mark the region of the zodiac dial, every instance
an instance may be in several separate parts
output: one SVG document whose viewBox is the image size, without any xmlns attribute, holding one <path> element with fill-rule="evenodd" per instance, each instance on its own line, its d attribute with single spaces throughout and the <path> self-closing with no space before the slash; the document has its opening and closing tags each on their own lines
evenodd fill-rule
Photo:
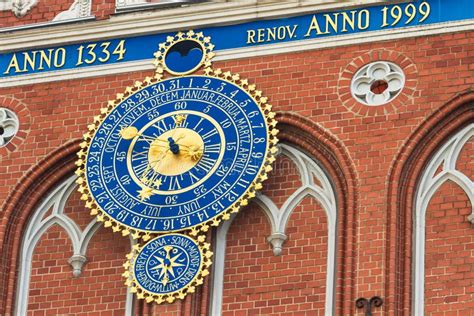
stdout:
<svg viewBox="0 0 474 316">
<path fill-rule="evenodd" d="M 170 232 L 191 229 L 196 234 L 198 230 L 207 231 L 209 223 L 216 225 L 222 219 L 228 219 L 230 211 L 236 211 L 255 195 L 271 166 L 276 150 L 273 145 L 277 142 L 275 124 L 270 106 L 266 104 L 266 99 L 251 85 L 235 76 L 214 74 L 214 76 L 188 76 L 159 81 L 149 80 L 145 86 L 130 91 L 111 104 L 96 121 L 82 146 L 84 150 L 78 153 L 86 158 L 79 162 L 78 174 L 82 176 L 78 182 L 92 213 L 99 213 L 99 219 L 118 231 L 123 230 L 137 234 Z"/>
<path fill-rule="evenodd" d="M 173 233 L 160 236 L 150 241 L 142 247 L 136 247 L 128 256 L 129 260 L 124 263 L 125 270 L 126 284 L 136 293 L 138 298 L 145 299 L 149 302 L 154 300 L 159 304 L 166 302 L 171 303 L 177 298 L 183 298 L 186 294 L 194 292 L 196 286 L 203 284 L 203 278 L 209 274 L 208 268 L 211 264 L 211 258 L 213 254 L 210 250 L 210 244 L 204 242 L 204 236 L 198 236 L 197 241 L 186 235 Z"/>
</svg>

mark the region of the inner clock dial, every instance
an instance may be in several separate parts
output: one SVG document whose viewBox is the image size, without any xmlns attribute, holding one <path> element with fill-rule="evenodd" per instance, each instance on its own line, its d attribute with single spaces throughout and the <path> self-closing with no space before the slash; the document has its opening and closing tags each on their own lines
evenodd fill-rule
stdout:
<svg viewBox="0 0 474 316">
<path fill-rule="evenodd" d="M 176 129 L 168 131 L 162 134 L 151 143 L 148 155 L 148 161 L 153 170 L 162 175 L 167 176 L 175 176 L 186 172 L 196 166 L 203 154 L 204 146 L 204 142 L 198 133 L 188 128 L 176 128 Z"/>
</svg>

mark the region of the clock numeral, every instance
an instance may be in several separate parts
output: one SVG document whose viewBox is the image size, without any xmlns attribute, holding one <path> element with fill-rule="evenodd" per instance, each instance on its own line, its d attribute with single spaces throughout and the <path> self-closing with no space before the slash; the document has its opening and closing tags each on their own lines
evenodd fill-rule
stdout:
<svg viewBox="0 0 474 316">
<path fill-rule="evenodd" d="M 200 161 L 199 160 L 198 166 L 203 169 L 207 172 L 209 172 L 213 166 L 214 164 L 214 160 L 213 160 L 208 157 L 203 156 Z"/>
<path fill-rule="evenodd" d="M 231 122 L 227 117 L 225 120 L 220 123 L 223 128 L 227 128 L 231 126 Z"/>
<path fill-rule="evenodd" d="M 193 184 L 201 179 L 195 175 L 191 172 L 189 172 L 189 174 L 192 184 Z"/>
<path fill-rule="evenodd" d="M 170 179 L 169 190 L 180 190 L 181 188 L 181 186 L 178 177 L 171 177 Z"/>
<path fill-rule="evenodd" d="M 164 121 L 165 120 L 161 120 L 154 124 L 154 125 L 158 130 L 159 133 L 162 134 L 167 131 L 168 131 L 168 127 Z"/>
<path fill-rule="evenodd" d="M 196 125 L 194 126 L 194 130 L 198 129 L 197 128 L 201 123 L 204 119 L 205 118 L 200 118 L 200 119 Z"/>
<path fill-rule="evenodd" d="M 220 152 L 221 145 L 219 144 L 213 144 L 211 145 L 205 146 L 205 152 L 208 153 L 216 153 L 216 154 Z"/>
<path fill-rule="evenodd" d="M 205 140 L 219 133 L 217 131 L 216 129 L 212 129 L 212 130 L 203 135 L 202 136 L 203 139 Z"/>
<path fill-rule="evenodd" d="M 231 97 L 234 98 L 236 98 L 234 97 L 238 94 L 239 90 L 236 90 L 231 93 L 230 94 Z"/>
<path fill-rule="evenodd" d="M 139 164 L 141 165 L 136 166 L 134 169 L 137 175 L 138 174 L 139 174 L 146 170 L 147 166 L 148 166 L 148 162 L 146 161 L 143 162 Z"/>
<path fill-rule="evenodd" d="M 177 202 L 177 200 L 178 196 L 176 195 L 168 195 L 170 196 L 166 196 L 165 201 L 165 203 L 169 205 L 172 204 L 176 204 Z"/>
<path fill-rule="evenodd" d="M 235 142 L 231 142 L 227 143 L 227 145 L 226 150 L 228 151 L 232 151 L 237 149 L 237 143 Z"/>
</svg>

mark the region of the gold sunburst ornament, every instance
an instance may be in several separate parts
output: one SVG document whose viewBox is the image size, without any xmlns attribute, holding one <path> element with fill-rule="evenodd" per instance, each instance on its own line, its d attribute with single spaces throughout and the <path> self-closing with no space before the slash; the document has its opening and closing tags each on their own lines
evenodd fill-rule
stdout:
<svg viewBox="0 0 474 316">
<path fill-rule="evenodd" d="M 196 246 L 206 258 L 203 262 L 210 262 L 206 256 L 207 250 L 201 247 L 199 233 L 208 231 L 211 226 L 217 226 L 248 203 L 262 187 L 275 159 L 277 139 L 276 119 L 267 98 L 249 81 L 227 71 L 212 68 L 213 46 L 209 37 L 191 31 L 168 36 L 155 55 L 156 74 L 126 89 L 101 109 L 86 133 L 78 153 L 77 170 L 79 190 L 92 215 L 109 227 L 125 236 L 131 234 L 139 243 L 160 240 L 160 255 L 150 257 L 145 269 L 156 277 L 141 283 L 137 277 L 142 270 L 136 270 L 144 246 L 137 245 L 132 259 L 135 279 L 127 279 L 127 283 L 140 298 L 146 297 L 147 301 L 170 302 L 182 297 L 198 284 L 191 282 L 169 295 L 168 290 L 176 284 L 170 281 L 186 266 L 181 260 L 186 252 L 192 259 L 191 248 L 172 244 L 176 239 L 191 240 L 197 238 Z M 201 268 L 198 279 L 208 273 Z M 175 77 L 164 78 L 167 73 Z M 202 73 L 194 73 L 201 69 Z"/>
</svg>

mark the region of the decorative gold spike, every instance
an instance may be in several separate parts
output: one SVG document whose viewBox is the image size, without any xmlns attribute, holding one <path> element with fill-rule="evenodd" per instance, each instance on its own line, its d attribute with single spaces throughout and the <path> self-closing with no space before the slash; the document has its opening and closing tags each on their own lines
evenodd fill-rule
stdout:
<svg viewBox="0 0 474 316">
<path fill-rule="evenodd" d="M 140 238 L 141 233 L 138 231 L 136 231 L 132 234 L 132 238 L 135 239 L 135 240 Z"/>
<path fill-rule="evenodd" d="M 122 235 L 122 236 L 126 236 L 130 234 L 130 231 L 127 229 L 125 229 L 121 231 Z"/>
<path fill-rule="evenodd" d="M 104 222 L 104 227 L 106 227 L 107 228 L 112 226 L 112 222 L 109 220 Z"/>
<path fill-rule="evenodd" d="M 94 208 L 95 209 L 91 209 L 90 214 L 90 215 L 94 216 L 98 214 L 98 209 Z"/>
</svg>

